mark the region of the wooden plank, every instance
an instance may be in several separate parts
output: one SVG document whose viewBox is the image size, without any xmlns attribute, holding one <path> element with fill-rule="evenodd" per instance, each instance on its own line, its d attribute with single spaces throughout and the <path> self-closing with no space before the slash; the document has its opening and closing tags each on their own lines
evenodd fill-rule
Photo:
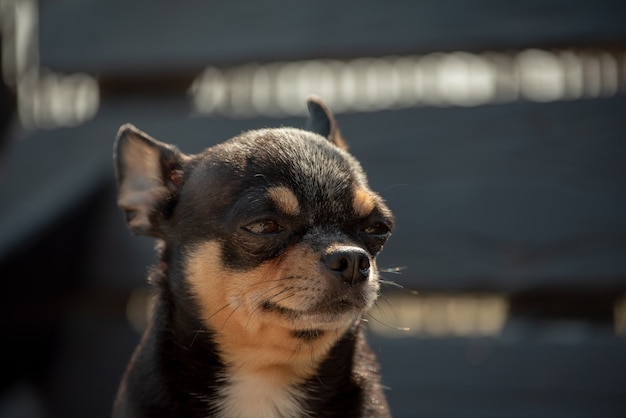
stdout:
<svg viewBox="0 0 626 418">
<path fill-rule="evenodd" d="M 626 27 L 623 23 L 626 3 L 616 0 L 578 1 L 556 0 L 531 0 L 505 3 L 497 0 L 396 2 L 392 3 L 324 0 L 313 2 L 245 1 L 231 2 L 178 2 L 142 0 L 136 1 L 84 1 L 58 0 L 53 2 L 40 2 L 40 54 L 42 67 L 69 72 L 82 71 L 103 75 L 125 73 L 178 73 L 186 71 L 198 71 L 207 65 L 260 61 L 285 60 L 325 57 L 347 57 L 459 50 L 476 50 L 623 43 L 626 38 Z"/>
</svg>

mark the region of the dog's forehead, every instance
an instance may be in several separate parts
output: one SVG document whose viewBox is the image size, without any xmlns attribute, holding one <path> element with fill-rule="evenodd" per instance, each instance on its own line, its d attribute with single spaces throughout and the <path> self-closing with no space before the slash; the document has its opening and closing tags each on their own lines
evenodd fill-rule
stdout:
<svg viewBox="0 0 626 418">
<path fill-rule="evenodd" d="M 305 131 L 289 128 L 279 128 L 247 132 L 226 142 L 207 150 L 201 155 L 195 169 L 183 200 L 194 203 L 190 210 L 199 210 L 212 216 L 227 212 L 234 216 L 238 213 L 253 214 L 256 207 L 261 213 L 268 204 L 288 215 L 305 215 L 312 221 L 327 221 L 338 222 L 345 221 L 354 216 L 366 216 L 376 205 L 376 195 L 369 190 L 364 173 L 359 164 L 352 156 L 321 136 Z M 238 209 L 233 212 L 233 205 Z"/>
<path fill-rule="evenodd" d="M 337 197 L 349 192 L 357 184 L 365 184 L 365 177 L 359 164 L 354 158 L 325 139 L 313 133 L 288 128 L 252 131 L 248 132 L 223 144 L 215 150 L 211 158 L 224 165 L 219 174 L 222 181 L 237 183 L 244 188 L 257 187 L 263 189 L 269 189 L 281 186 L 290 190 L 301 199 L 315 199 Z"/>
<path fill-rule="evenodd" d="M 250 175 L 260 175 L 272 187 L 281 186 L 291 191 L 300 202 L 308 206 L 309 210 L 315 207 L 323 211 L 327 211 L 333 208 L 341 210 L 340 206 L 348 201 L 354 193 L 355 188 L 366 187 L 365 176 L 358 162 L 344 151 L 338 148 L 327 140 L 314 134 L 304 133 L 300 135 L 288 131 L 286 136 L 282 131 L 274 140 L 270 140 L 268 145 L 263 144 L 260 151 L 250 158 Z M 278 198 L 284 198 L 288 193 L 280 193 Z"/>
<path fill-rule="evenodd" d="M 307 183 L 307 180 L 319 180 L 328 177 L 342 179 L 344 174 L 361 175 L 361 170 L 357 162 L 348 154 L 321 136 L 310 132 L 288 128 L 253 131 L 232 140 L 233 143 L 242 146 L 247 151 L 246 160 L 250 167 L 248 174 L 254 175 L 255 171 L 271 173 L 279 177 L 289 178 L 299 183 Z"/>
<path fill-rule="evenodd" d="M 233 266 L 255 266 L 278 251 L 278 247 L 268 247 L 266 253 L 254 245 L 249 251 L 260 252 L 258 256 L 243 257 L 238 249 L 249 235 L 240 236 L 239 232 L 247 226 L 261 224 L 268 220 L 275 221 L 317 245 L 328 243 L 327 239 L 344 239 L 355 231 L 355 227 L 369 219 L 385 218 L 391 220 L 391 215 L 381 198 L 369 189 L 362 169 L 355 159 L 323 137 L 303 131 L 285 128 L 250 132 L 208 149 L 190 159 L 185 181 L 171 223 L 177 227 L 172 233 L 180 239 L 195 243 L 199 240 L 218 239 L 228 247 L 223 254 L 229 254 Z"/>
</svg>

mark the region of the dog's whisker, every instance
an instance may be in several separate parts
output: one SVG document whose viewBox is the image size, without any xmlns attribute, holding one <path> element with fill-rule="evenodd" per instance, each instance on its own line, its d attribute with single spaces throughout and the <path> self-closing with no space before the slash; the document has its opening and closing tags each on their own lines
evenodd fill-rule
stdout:
<svg viewBox="0 0 626 418">
<path fill-rule="evenodd" d="M 392 314 L 393 318 L 396 322 L 399 321 L 398 313 L 395 307 L 389 298 L 383 294 L 381 294 L 374 304 L 380 309 L 376 313 L 380 312 L 381 315 L 385 316 L 385 310 L 389 310 Z M 410 331 L 410 328 L 406 327 L 396 327 L 385 322 L 384 322 L 376 317 L 374 311 L 368 312 L 368 316 L 377 322 L 387 327 L 390 327 L 402 331 Z M 382 301 L 386 307 L 386 309 L 382 307 L 379 301 Z"/>
<path fill-rule="evenodd" d="M 388 328 L 393 329 L 398 331 L 407 332 L 411 330 L 410 327 L 405 327 L 392 325 L 377 318 L 374 314 L 370 312 L 368 316 L 375 321 L 380 324 Z"/>
<path fill-rule="evenodd" d="M 198 337 L 201 333 L 208 332 L 202 328 L 201 328 L 197 330 L 196 331 L 192 340 L 190 343 L 189 348 L 193 347 L 193 345 Z"/>
<path fill-rule="evenodd" d="M 293 292 L 287 295 L 282 298 L 278 299 L 272 298 L 271 297 L 270 302 L 277 304 L 279 304 L 284 301 L 289 299 L 297 294 L 297 292 Z M 294 290 L 292 289 L 285 289 L 285 291 L 290 290 Z M 279 294 L 275 296 L 280 296 L 280 294 Z M 283 293 L 285 292 L 280 292 Z"/>
<path fill-rule="evenodd" d="M 379 300 L 384 301 L 386 305 L 391 311 L 397 320 L 397 312 L 394 306 L 386 295 L 382 294 L 381 294 L 377 300 L 376 302 L 376 306 L 381 307 L 378 303 Z"/>
<path fill-rule="evenodd" d="M 283 286 L 276 286 L 267 290 L 253 299 L 253 304 L 257 306 L 257 308 L 255 308 L 255 312 L 261 304 L 259 303 L 264 299 L 267 294 L 276 289 L 278 289 L 282 287 Z M 277 303 L 273 300 L 277 297 L 285 293 L 286 292 L 293 290 L 293 287 L 289 286 L 288 287 L 284 287 L 278 292 L 268 298 L 266 298 L 268 302 L 270 302 Z"/>
<path fill-rule="evenodd" d="M 309 347 L 310 354 L 310 358 L 311 362 L 314 362 L 315 360 L 315 348 L 314 344 L 310 344 Z"/>
<path fill-rule="evenodd" d="M 402 274 L 401 272 L 406 269 L 406 266 L 399 266 L 397 267 L 385 268 L 379 269 L 379 272 L 383 273 Z"/>
<path fill-rule="evenodd" d="M 256 302 L 260 302 L 261 298 L 271 290 L 272 290 L 281 286 L 277 286 L 259 295 L 254 301 L 254 307 L 252 311 L 250 313 L 246 322 L 246 329 L 247 329 L 249 325 L 251 320 L 262 306 L 263 305 Z M 288 288 L 284 288 L 280 291 L 274 295 L 267 300 L 273 302 L 273 299 L 278 296 L 292 289 L 291 287 L 286 287 Z"/>
<path fill-rule="evenodd" d="M 247 329 L 251 319 L 255 316 L 257 312 L 262 306 L 261 302 L 267 294 L 277 289 L 281 288 L 280 284 L 275 286 L 267 289 L 252 299 L 251 304 L 253 308 L 248 317 L 248 319 L 246 322 L 246 329 Z M 288 288 L 284 288 L 275 295 L 270 297 L 268 300 L 270 300 L 280 294 L 288 290 Z"/>
<path fill-rule="evenodd" d="M 220 308 L 211 314 L 207 319 L 208 320 L 212 319 L 213 317 L 222 311 L 229 306 L 231 305 L 227 303 Z"/>
<path fill-rule="evenodd" d="M 321 379 L 319 375 L 315 377 L 317 378 L 316 379 L 318 383 L 319 383 L 322 388 L 327 389 L 328 389 L 328 387 Z"/>
<path fill-rule="evenodd" d="M 223 329 L 228 321 L 232 316 L 239 308 L 241 306 L 237 306 L 233 308 L 233 309 L 228 315 L 225 319 L 222 325 L 222 329 Z"/>
<path fill-rule="evenodd" d="M 395 282 L 381 279 L 379 279 L 379 282 L 384 285 L 392 286 L 397 288 L 404 289 L 404 286 Z"/>
<path fill-rule="evenodd" d="M 379 278 L 379 283 L 383 285 L 397 288 L 401 290 L 406 293 L 414 295 L 418 295 L 419 293 L 417 290 L 409 289 L 402 285 L 393 281 L 387 280 L 386 280 Z"/>
<path fill-rule="evenodd" d="M 284 277 L 262 281 L 255 283 L 253 283 L 250 287 L 260 286 L 265 285 L 269 283 L 276 282 L 281 282 L 291 280 L 293 280 L 293 276 L 286 276 L 288 277 Z M 277 269 L 277 271 L 286 270 L 286 268 L 279 268 L 281 269 Z"/>
<path fill-rule="evenodd" d="M 273 291 L 282 287 L 281 285 L 277 285 L 270 288 L 266 289 L 261 293 L 260 294 L 255 296 L 251 301 L 251 303 L 255 305 L 259 303 L 267 294 Z M 285 287 L 281 292 L 289 288 L 290 287 Z"/>
<path fill-rule="evenodd" d="M 289 361 L 290 361 L 301 351 L 302 347 L 302 343 L 300 343 L 296 345 L 292 351 L 288 360 Z"/>
</svg>

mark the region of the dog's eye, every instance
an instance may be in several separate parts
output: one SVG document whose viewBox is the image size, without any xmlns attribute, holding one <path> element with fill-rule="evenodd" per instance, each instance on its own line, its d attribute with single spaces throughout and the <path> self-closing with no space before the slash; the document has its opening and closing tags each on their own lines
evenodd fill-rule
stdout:
<svg viewBox="0 0 626 418">
<path fill-rule="evenodd" d="M 247 231 L 254 234 L 275 234 L 280 232 L 285 229 L 277 222 L 273 220 L 261 220 L 259 221 L 255 221 L 243 227 Z"/>
<path fill-rule="evenodd" d="M 388 234 L 389 234 L 390 230 L 388 226 L 381 222 L 378 222 L 363 228 L 362 232 L 368 235 L 377 236 L 384 236 Z"/>
</svg>

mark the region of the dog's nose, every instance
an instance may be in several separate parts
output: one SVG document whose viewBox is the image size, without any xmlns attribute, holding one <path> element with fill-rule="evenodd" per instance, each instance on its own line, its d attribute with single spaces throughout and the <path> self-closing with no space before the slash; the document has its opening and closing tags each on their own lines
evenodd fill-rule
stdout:
<svg viewBox="0 0 626 418">
<path fill-rule="evenodd" d="M 333 273 L 337 275 L 345 282 L 349 284 L 354 285 L 364 282 L 369 276 L 370 266 L 370 262 L 368 254 L 360 248 L 356 247 L 340 247 L 328 252 L 322 257 L 325 264 Z"/>
</svg>

